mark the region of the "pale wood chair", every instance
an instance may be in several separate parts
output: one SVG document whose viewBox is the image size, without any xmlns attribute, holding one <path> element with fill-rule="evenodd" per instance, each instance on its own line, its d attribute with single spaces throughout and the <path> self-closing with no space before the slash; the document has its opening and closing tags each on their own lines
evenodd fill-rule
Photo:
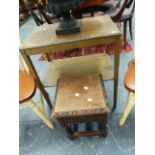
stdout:
<svg viewBox="0 0 155 155">
<path fill-rule="evenodd" d="M 19 101 L 20 109 L 27 108 L 32 108 L 32 109 L 43 121 L 48 127 L 53 129 L 54 128 L 54 124 L 51 121 L 45 114 L 44 106 L 43 102 L 43 98 L 41 92 L 40 93 L 40 101 L 39 101 L 41 108 L 37 105 L 37 103 L 32 100 L 32 98 L 35 94 L 36 90 L 37 87 L 34 79 L 31 74 L 30 75 L 29 69 L 26 64 L 20 53 L 19 58 L 20 62 L 19 79 Z M 21 42 L 20 40 L 20 44 L 21 46 Z"/>
<path fill-rule="evenodd" d="M 131 60 L 133 61 L 130 61 L 128 65 L 128 69 L 125 76 L 124 83 L 124 84 L 126 88 L 129 92 L 129 95 L 127 104 L 124 112 L 120 118 L 119 123 L 120 126 L 124 125 L 125 122 L 128 116 L 135 104 L 135 60 Z"/>
</svg>

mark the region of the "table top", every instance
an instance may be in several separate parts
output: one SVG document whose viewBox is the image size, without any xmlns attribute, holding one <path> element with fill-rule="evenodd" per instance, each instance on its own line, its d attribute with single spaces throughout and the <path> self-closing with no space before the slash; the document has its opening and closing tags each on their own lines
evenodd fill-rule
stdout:
<svg viewBox="0 0 155 155">
<path fill-rule="evenodd" d="M 53 115 L 57 117 L 66 116 L 81 115 L 94 114 L 98 114 L 105 113 L 109 112 L 109 108 L 108 108 L 106 99 L 103 91 L 100 76 L 97 74 L 93 74 L 95 75 L 91 75 L 80 77 L 70 77 L 61 79 L 58 84 L 56 97 L 54 109 L 54 113 Z"/>
<path fill-rule="evenodd" d="M 41 48 L 54 45 L 59 45 L 76 42 L 80 42 L 86 40 L 111 36 L 119 35 L 121 34 L 120 31 L 116 25 L 111 19 L 108 15 L 104 16 L 93 17 L 81 19 L 81 32 L 73 34 L 67 35 L 61 35 L 57 36 L 55 32 L 56 28 L 57 28 L 59 23 L 49 24 L 46 25 L 46 24 L 35 28 L 30 35 L 27 40 L 22 43 L 22 46 L 20 46 L 20 50 L 28 49 Z"/>
</svg>

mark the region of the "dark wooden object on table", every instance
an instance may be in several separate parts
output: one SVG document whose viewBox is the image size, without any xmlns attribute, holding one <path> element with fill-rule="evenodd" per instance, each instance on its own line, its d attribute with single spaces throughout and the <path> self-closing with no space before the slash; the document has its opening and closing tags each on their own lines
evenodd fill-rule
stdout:
<svg viewBox="0 0 155 155">
<path fill-rule="evenodd" d="M 56 118 L 59 122 L 66 130 L 68 137 L 72 139 L 77 137 L 90 136 L 94 136 L 98 135 L 107 136 L 107 113 L 109 113 L 109 109 L 107 105 L 107 101 L 106 94 L 104 87 L 102 87 L 102 83 L 101 78 L 98 74 L 93 74 L 95 75 L 91 75 L 82 77 L 72 77 L 68 78 L 60 79 L 58 83 L 55 102 L 52 117 Z M 79 123 L 85 123 L 86 127 L 85 131 L 78 131 L 79 127 Z M 96 130 L 91 130 L 91 123 L 95 121 L 98 125 L 98 129 Z"/>
</svg>

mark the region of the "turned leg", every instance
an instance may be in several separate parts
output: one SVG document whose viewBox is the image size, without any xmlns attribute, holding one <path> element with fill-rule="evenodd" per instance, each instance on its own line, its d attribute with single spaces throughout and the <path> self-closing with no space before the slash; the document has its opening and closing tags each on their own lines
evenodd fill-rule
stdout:
<svg viewBox="0 0 155 155">
<path fill-rule="evenodd" d="M 53 129 L 54 127 L 53 123 L 47 118 L 40 108 L 37 107 L 36 103 L 31 100 L 29 100 L 28 103 L 29 105 L 32 109 L 43 121 L 44 123 L 45 121 L 45 123 L 48 127 Z"/>
<path fill-rule="evenodd" d="M 124 112 L 120 118 L 119 123 L 120 126 L 122 126 L 125 122 L 127 118 L 133 107 L 135 103 L 135 93 L 130 93 L 128 99 L 128 103 L 127 104 Z"/>
</svg>

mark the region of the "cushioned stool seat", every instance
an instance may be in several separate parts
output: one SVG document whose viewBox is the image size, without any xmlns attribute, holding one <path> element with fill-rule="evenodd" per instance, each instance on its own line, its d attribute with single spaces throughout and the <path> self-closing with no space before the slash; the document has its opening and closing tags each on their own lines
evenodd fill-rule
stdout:
<svg viewBox="0 0 155 155">
<path fill-rule="evenodd" d="M 52 117 L 53 117 L 57 118 L 61 125 L 66 128 L 67 133 L 70 138 L 82 136 L 101 135 L 102 135 L 106 136 L 106 132 L 107 114 L 109 111 L 109 109 L 107 105 L 107 101 L 104 88 L 102 86 L 101 79 L 99 75 L 95 74 L 96 75 L 92 75 L 81 77 L 75 77 L 60 79 L 58 83 L 56 96 L 54 108 L 52 115 Z M 78 123 L 85 123 L 90 125 L 91 122 L 97 122 L 100 129 L 96 131 L 92 131 L 78 132 Z"/>
</svg>

